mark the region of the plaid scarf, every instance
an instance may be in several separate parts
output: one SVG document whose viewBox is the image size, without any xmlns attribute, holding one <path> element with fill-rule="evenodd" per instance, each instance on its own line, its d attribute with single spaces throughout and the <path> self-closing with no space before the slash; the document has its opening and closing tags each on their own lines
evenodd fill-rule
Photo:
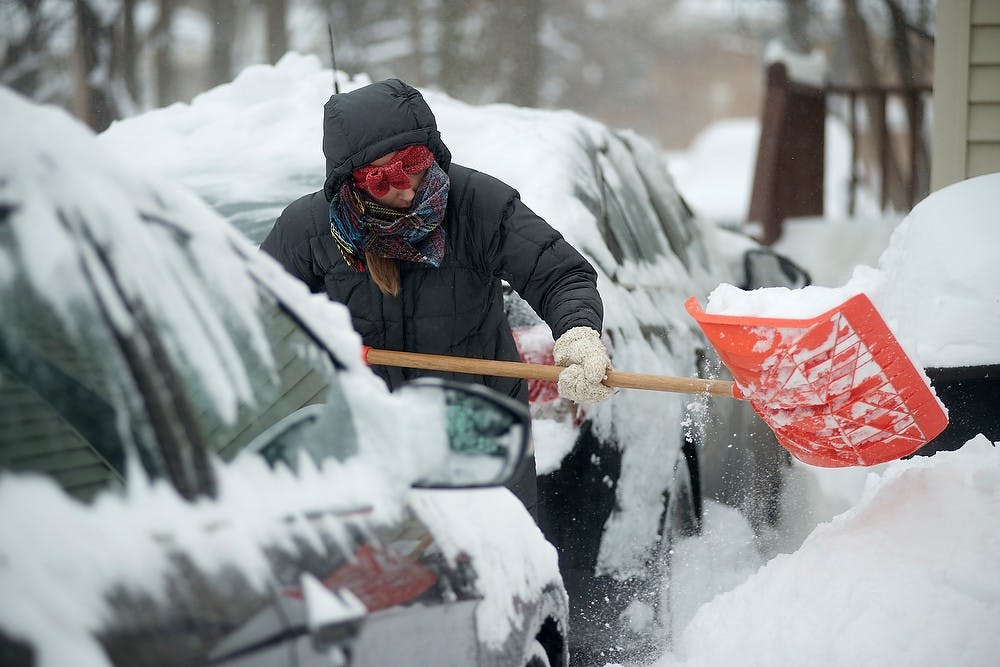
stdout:
<svg viewBox="0 0 1000 667">
<path fill-rule="evenodd" d="M 441 225 L 446 211 L 450 181 L 447 174 L 435 162 L 428 168 L 410 209 L 403 211 L 384 206 L 363 195 L 350 179 L 346 180 L 330 204 L 331 233 L 346 263 L 357 272 L 365 272 L 364 251 L 371 252 L 378 256 L 428 264 L 437 268 L 442 262 L 445 250 L 444 231 Z"/>
</svg>

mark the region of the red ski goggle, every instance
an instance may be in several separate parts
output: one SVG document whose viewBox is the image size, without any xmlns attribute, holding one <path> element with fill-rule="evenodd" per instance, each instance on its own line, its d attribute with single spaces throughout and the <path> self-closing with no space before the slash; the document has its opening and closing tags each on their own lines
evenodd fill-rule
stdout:
<svg viewBox="0 0 1000 667">
<path fill-rule="evenodd" d="M 389 163 L 379 166 L 369 165 L 359 168 L 352 172 L 354 184 L 377 197 L 385 196 L 391 187 L 401 190 L 405 190 L 411 187 L 409 176 L 428 169 L 434 161 L 434 157 L 431 151 L 424 145 L 413 145 L 398 151 Z"/>
</svg>

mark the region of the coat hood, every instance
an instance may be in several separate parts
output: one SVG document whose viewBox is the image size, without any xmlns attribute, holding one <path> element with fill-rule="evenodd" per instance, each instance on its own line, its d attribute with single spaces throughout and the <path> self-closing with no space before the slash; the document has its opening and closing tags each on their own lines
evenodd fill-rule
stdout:
<svg viewBox="0 0 1000 667">
<path fill-rule="evenodd" d="M 425 144 L 432 151 L 439 166 L 447 172 L 451 161 L 451 153 L 441 140 L 433 113 L 418 90 L 398 79 L 388 79 L 347 92 L 333 95 L 324 106 L 323 149 L 327 164 L 327 173 L 324 189 L 325 197 L 329 202 L 353 171 L 393 151 L 415 144 Z"/>
</svg>

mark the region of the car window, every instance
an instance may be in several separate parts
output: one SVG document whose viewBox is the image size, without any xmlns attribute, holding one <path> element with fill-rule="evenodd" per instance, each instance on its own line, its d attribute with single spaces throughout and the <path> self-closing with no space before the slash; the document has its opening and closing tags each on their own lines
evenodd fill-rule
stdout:
<svg viewBox="0 0 1000 667">
<path fill-rule="evenodd" d="M 629 261 L 652 262 L 668 253 L 667 243 L 656 227 L 648 222 L 656 217 L 647 192 L 635 168 L 634 163 L 624 144 L 611 140 L 605 151 L 598 154 L 597 163 L 602 191 L 603 215 L 598 215 L 598 222 L 607 245 L 619 265 Z"/>
<path fill-rule="evenodd" d="M 681 261 L 688 270 L 692 270 L 692 262 L 698 262 L 704 270 L 711 271 L 710 262 L 704 239 L 698 228 L 692 211 L 675 186 L 662 155 L 658 154 L 647 141 L 641 140 L 632 132 L 623 131 L 614 133 L 628 148 L 633 157 L 641 180 L 647 190 L 650 203 L 656 214 L 653 219 L 664 232 L 671 250 Z"/>
<path fill-rule="evenodd" d="M 115 410 L 103 385 L 98 380 L 100 366 L 70 343 L 58 320 L 42 310 L 28 321 L 34 335 L 15 343 L 9 340 L 7 328 L 0 340 L 0 465 L 1 469 L 47 472 L 65 488 L 80 497 L 87 498 L 100 488 L 123 482 L 125 451 Z"/>
<path fill-rule="evenodd" d="M 246 453 L 260 455 L 272 466 L 281 464 L 297 471 L 301 454 L 306 454 L 317 464 L 331 457 L 342 461 L 359 452 L 359 444 L 349 403 L 342 393 L 340 380 L 332 382 L 323 404 L 311 403 L 293 412 L 258 435 L 243 449 Z"/>
<path fill-rule="evenodd" d="M 123 481 L 125 452 L 130 443 L 142 443 L 146 429 L 162 434 L 174 430 L 160 421 L 183 418 L 185 437 L 193 437 L 224 460 L 231 459 L 255 437 L 279 419 L 302 406 L 327 400 L 330 391 L 340 389 L 332 362 L 273 301 L 265 308 L 265 328 L 277 368 L 268 367 L 262 360 L 248 359 L 245 367 L 251 378 L 254 402 L 241 404 L 237 414 L 228 420 L 214 410 L 206 388 L 169 366 L 149 366 L 123 349 L 129 344 L 109 339 L 104 347 L 87 344 L 88 337 L 73 336 L 50 317 L 25 317 L 27 335 L 14 345 L 0 343 L 0 467 L 5 469 L 46 472 L 80 498 L 90 498 L 97 490 Z M 147 470 L 157 476 L 170 476 L 170 447 L 162 458 L 158 447 L 139 448 Z M 161 386 L 173 407 L 135 400 L 136 382 Z M 338 422 L 348 431 L 339 442 L 346 447 L 353 438 L 353 426 L 348 418 Z"/>
<path fill-rule="evenodd" d="M 108 292 L 124 291 L 126 278 L 109 258 L 99 271 L 85 271 L 77 288 L 94 299 L 78 299 L 58 313 L 49 296 L 26 279 L 27 271 L 15 271 L 3 290 L 3 320 L 0 324 L 0 469 L 47 473 L 76 497 L 88 500 L 99 490 L 123 483 L 127 451 L 135 451 L 149 474 L 169 478 L 183 495 L 212 491 L 208 459 L 211 453 L 227 461 L 278 420 L 305 405 L 326 401 L 339 387 L 335 361 L 267 290 L 257 289 L 257 315 L 264 342 L 254 341 L 226 302 L 208 288 L 199 294 L 218 317 L 212 340 L 230 343 L 215 350 L 183 349 L 184 337 L 177 335 L 139 298 L 123 299 L 114 305 Z M 243 394 L 228 411 L 216 399 L 217 389 L 200 374 L 204 354 L 223 356 L 230 374 L 224 381 L 241 384 Z M 20 246 L 9 236 L 0 239 L 0 249 L 17 264 L 29 260 L 19 256 Z M 353 424 L 346 414 L 337 442 L 349 449 L 354 437 Z M 176 243 L 181 255 L 185 253 L 183 237 L 167 234 L 160 239 Z M 82 256 L 90 242 L 79 238 Z"/>
<path fill-rule="evenodd" d="M 628 132 L 610 133 L 608 143 L 595 157 L 601 191 L 601 202 L 587 201 L 598 213 L 597 218 L 604 240 L 619 265 L 626 261 L 652 262 L 669 255 L 676 257 L 688 271 L 692 271 L 692 262 L 698 262 L 704 271 L 709 269 L 709 258 L 692 212 L 676 190 L 661 157 L 641 143 L 632 141 Z"/>
<path fill-rule="evenodd" d="M 259 244 L 269 233 L 275 221 L 289 202 L 288 200 L 258 201 L 243 201 L 233 202 L 214 199 L 206 195 L 205 200 L 210 206 L 255 243 Z"/>
</svg>

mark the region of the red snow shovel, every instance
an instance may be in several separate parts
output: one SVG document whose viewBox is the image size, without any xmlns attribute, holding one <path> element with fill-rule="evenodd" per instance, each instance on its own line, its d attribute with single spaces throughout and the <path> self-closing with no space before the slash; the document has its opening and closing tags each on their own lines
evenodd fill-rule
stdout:
<svg viewBox="0 0 1000 667">
<path fill-rule="evenodd" d="M 869 466 L 910 455 L 940 433 L 947 424 L 947 415 L 919 371 L 912 364 L 868 298 L 860 293 L 828 312 L 805 320 L 705 314 L 692 296 L 686 303 L 687 310 L 696 320 L 737 382 L 608 371 L 604 382 L 607 386 L 687 393 L 704 393 L 746 400 L 775 433 L 780 444 L 802 462 L 821 467 Z M 541 380 L 556 380 L 563 367 L 382 350 L 364 347 L 363 354 L 367 364 Z"/>
<path fill-rule="evenodd" d="M 831 310 L 806 320 L 706 314 L 692 297 L 685 304 L 734 377 L 741 395 L 774 431 L 779 442 L 799 460 L 821 467 L 870 466 L 910 455 L 943 431 L 949 418 L 920 371 L 911 362 L 867 296 L 859 293 Z"/>
</svg>

